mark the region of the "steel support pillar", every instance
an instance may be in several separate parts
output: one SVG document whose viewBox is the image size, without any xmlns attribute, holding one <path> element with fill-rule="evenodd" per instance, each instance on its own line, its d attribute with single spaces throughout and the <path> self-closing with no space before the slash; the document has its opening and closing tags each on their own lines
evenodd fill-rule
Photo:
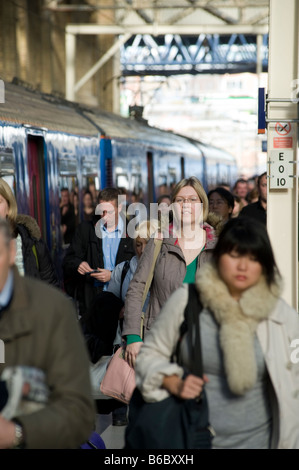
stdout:
<svg viewBox="0 0 299 470">
<path fill-rule="evenodd" d="M 299 6 L 297 0 L 286 0 L 282 2 L 275 0 L 270 0 L 269 48 L 267 104 L 267 110 L 268 166 L 267 227 L 274 251 L 276 261 L 284 281 L 283 297 L 293 308 L 298 308 L 298 191 L 297 170 L 298 120 L 298 104 L 295 99 L 297 97 L 295 88 L 298 83 L 298 16 Z"/>
</svg>

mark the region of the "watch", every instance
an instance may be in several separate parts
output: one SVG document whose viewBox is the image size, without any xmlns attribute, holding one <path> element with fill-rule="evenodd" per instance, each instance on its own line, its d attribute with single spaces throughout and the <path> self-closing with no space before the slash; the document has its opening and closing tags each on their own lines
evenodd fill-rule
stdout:
<svg viewBox="0 0 299 470">
<path fill-rule="evenodd" d="M 24 444 L 24 437 L 23 430 L 22 426 L 18 423 L 14 421 L 15 429 L 15 435 L 12 448 L 22 448 Z"/>
</svg>

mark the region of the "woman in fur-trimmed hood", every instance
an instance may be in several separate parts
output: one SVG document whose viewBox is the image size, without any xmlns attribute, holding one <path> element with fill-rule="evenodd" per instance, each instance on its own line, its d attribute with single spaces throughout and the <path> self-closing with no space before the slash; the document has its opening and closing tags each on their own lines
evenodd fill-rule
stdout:
<svg viewBox="0 0 299 470">
<path fill-rule="evenodd" d="M 188 289 L 184 286 L 177 290 L 166 303 L 139 353 L 136 364 L 136 382 L 147 402 L 164 399 L 171 393 L 184 399 L 198 397 L 204 384 L 209 404 L 210 421 L 216 434 L 213 440 L 213 448 L 242 449 L 284 448 L 299 449 L 299 361 L 295 350 L 299 337 L 299 324 L 298 313 L 281 298 L 282 285 L 266 229 L 257 222 L 253 224 L 247 218 L 238 218 L 229 220 L 222 230 L 212 256 L 212 261 L 197 272 L 196 284 L 203 307 L 200 317 L 203 362 L 205 375 L 203 380 L 191 374 L 185 377 L 184 373 L 188 366 L 188 347 L 186 337 L 182 341 L 181 354 L 184 368 L 169 361 L 179 338 L 179 332 L 188 298 Z"/>
<path fill-rule="evenodd" d="M 17 203 L 11 188 L 5 180 L 0 178 L 0 217 L 7 219 L 11 225 L 13 236 L 16 240 L 17 252 L 15 264 L 18 268 L 20 274 L 37 278 L 45 281 L 59 288 L 59 283 L 50 253 L 46 244 L 42 239 L 40 229 L 35 219 L 28 215 L 22 214 L 18 214 Z"/>
<path fill-rule="evenodd" d="M 167 226 L 162 227 L 163 240 L 154 268 L 153 278 L 150 289 L 150 300 L 145 314 L 144 329 L 144 336 L 146 336 L 164 304 L 170 296 L 183 282 L 188 283 L 195 281 L 196 270 L 202 267 L 210 258 L 216 243 L 221 219 L 214 214 L 208 214 L 208 200 L 204 188 L 196 177 L 182 179 L 175 187 L 172 194 L 173 225 L 172 234 L 167 230 Z M 123 334 L 126 338 L 127 344 L 125 356 L 129 364 L 134 367 L 136 357 L 142 344 L 140 335 L 141 329 L 141 317 L 143 309 L 142 300 L 144 289 L 151 270 L 155 247 L 155 241 L 153 237 L 148 243 L 140 260 L 137 269 L 128 289 L 125 304 Z"/>
</svg>

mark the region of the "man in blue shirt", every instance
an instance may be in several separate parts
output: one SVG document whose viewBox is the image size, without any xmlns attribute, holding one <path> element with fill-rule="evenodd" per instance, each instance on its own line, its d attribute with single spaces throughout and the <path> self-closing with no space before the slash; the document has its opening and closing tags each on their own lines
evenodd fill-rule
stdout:
<svg viewBox="0 0 299 470">
<path fill-rule="evenodd" d="M 94 220 L 90 221 L 85 221 L 78 225 L 72 241 L 63 261 L 63 266 L 65 285 L 66 290 L 71 296 L 75 297 L 79 304 L 79 312 L 82 317 L 94 301 L 97 294 L 106 289 L 111 277 L 111 272 L 117 264 L 123 261 L 130 260 L 135 254 L 133 239 L 127 236 L 126 229 L 126 221 L 121 212 L 123 207 L 119 202 L 118 198 L 120 194 L 119 190 L 115 188 L 108 188 L 101 190 L 98 196 L 98 205 L 96 208 Z"/>
<path fill-rule="evenodd" d="M 115 264 L 120 241 L 124 233 L 125 226 L 123 218 L 119 215 L 122 209 L 122 205 L 116 200 L 107 201 L 99 198 L 99 203 L 96 209 L 96 214 L 100 215 L 101 217 L 95 228 L 97 236 L 102 239 L 102 246 L 104 262 L 104 269 L 98 269 L 98 273 L 91 274 L 91 276 L 101 283 L 104 283 L 104 290 L 106 290 L 111 277 L 111 273 L 117 264 Z M 99 196 L 103 197 L 103 194 Z"/>
</svg>

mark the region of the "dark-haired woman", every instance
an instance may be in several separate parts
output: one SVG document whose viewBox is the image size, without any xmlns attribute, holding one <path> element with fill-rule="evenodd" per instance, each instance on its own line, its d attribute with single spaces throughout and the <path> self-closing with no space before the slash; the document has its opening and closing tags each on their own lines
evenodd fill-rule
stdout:
<svg viewBox="0 0 299 470">
<path fill-rule="evenodd" d="M 171 362 L 170 358 L 177 342 L 188 296 L 187 286 L 183 286 L 175 292 L 164 306 L 138 355 L 136 365 L 136 382 L 146 401 L 158 401 L 172 394 L 184 399 L 195 398 L 201 393 L 204 382 L 209 404 L 210 421 L 216 433 L 213 442 L 213 448 L 240 449 L 299 448 L 299 364 L 293 349 L 299 337 L 299 324 L 298 313 L 281 298 L 281 282 L 265 226 L 240 217 L 229 221 L 225 224 L 212 255 L 212 263 L 204 265 L 197 273 L 196 284 L 203 307 L 200 316 L 203 362 L 205 375 L 203 380 L 191 374 L 185 378 L 183 368 Z M 185 368 L 188 368 L 188 346 L 184 337 L 182 343 L 182 357 Z"/>
<path fill-rule="evenodd" d="M 208 193 L 209 207 L 209 211 L 219 215 L 224 223 L 228 221 L 231 217 L 233 212 L 235 203 L 234 196 L 226 189 L 221 187 L 217 187 Z"/>
</svg>

